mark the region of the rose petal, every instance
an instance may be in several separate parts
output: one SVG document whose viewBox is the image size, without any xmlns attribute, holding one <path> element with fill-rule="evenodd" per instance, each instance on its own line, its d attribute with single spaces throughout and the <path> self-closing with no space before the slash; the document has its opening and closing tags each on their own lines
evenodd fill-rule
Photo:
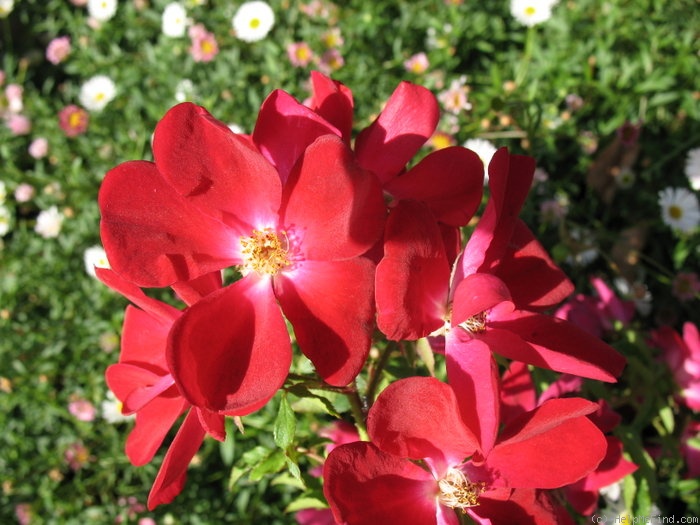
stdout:
<svg viewBox="0 0 700 525">
<path fill-rule="evenodd" d="M 101 238 L 112 268 L 124 278 L 140 286 L 149 287 L 163 287 L 178 281 L 187 281 L 209 272 L 221 269 L 239 262 L 238 239 L 231 230 L 222 223 L 203 214 L 191 205 L 166 182 L 151 162 L 133 161 L 121 164 L 107 173 L 99 192 L 99 204 L 102 216 L 100 227 Z"/>
<path fill-rule="evenodd" d="M 250 275 L 233 284 L 204 298 L 189 308 L 173 326 L 167 352 L 170 368 L 184 396 L 194 405 L 202 409 L 234 415 L 245 415 L 263 406 L 283 384 L 291 363 L 291 347 L 286 325 L 272 293 L 269 281 Z"/>
<path fill-rule="evenodd" d="M 399 174 L 432 134 L 436 128 L 439 117 L 439 107 L 435 96 L 426 88 L 405 81 L 400 83 L 387 101 L 385 107 L 375 121 L 361 132 L 356 139 L 355 150 L 361 166 L 375 173 L 383 184 Z"/>
<path fill-rule="evenodd" d="M 377 323 L 380 330 L 391 340 L 415 340 L 428 335 L 444 325 L 447 311 L 447 296 L 450 274 L 450 270 L 444 248 L 441 233 L 432 214 L 425 205 L 412 201 L 401 201 L 390 213 L 385 230 L 384 247 L 384 257 L 377 266 L 376 284 Z"/>
<path fill-rule="evenodd" d="M 277 169 L 281 182 L 285 183 L 293 167 L 309 145 L 322 135 L 330 134 L 342 137 L 341 132 L 311 109 L 303 105 L 286 92 L 279 90 L 274 90 L 262 104 L 252 136 L 254 142 L 265 157 Z"/>
<path fill-rule="evenodd" d="M 556 488 L 575 482 L 595 470 L 605 455 L 607 444 L 603 433 L 585 416 L 598 408 L 596 404 L 580 398 L 551 399 L 534 410 L 515 419 L 504 428 L 499 440 L 486 459 L 485 467 L 492 471 L 496 483 L 511 487 L 528 488 Z M 546 465 L 556 465 L 556 468 L 542 468 Z"/>
<path fill-rule="evenodd" d="M 353 97 L 351 90 L 341 83 L 333 80 L 317 71 L 311 71 L 311 78 L 313 93 L 311 101 L 311 108 L 330 123 L 334 125 L 341 132 L 343 140 L 348 144 L 350 144 L 353 120 L 353 110 L 354 106 Z"/>
<path fill-rule="evenodd" d="M 376 525 L 380 523 L 427 525 L 436 524 L 436 499 L 438 487 L 436 480 L 427 471 L 407 460 L 384 453 L 371 443 L 357 442 L 336 447 L 329 455 L 324 465 L 324 494 L 330 505 L 337 523 L 351 523 L 355 525 Z"/>
<path fill-rule="evenodd" d="M 282 223 L 293 237 L 292 242 L 298 245 L 305 259 L 320 260 L 336 260 L 345 259 L 363 254 L 379 239 L 384 224 L 385 206 L 380 186 L 373 175 L 363 170 L 356 164 L 349 148 L 337 136 L 327 135 L 318 139 L 306 149 L 298 165 L 294 168 L 284 189 L 283 206 L 280 214 Z"/>
<path fill-rule="evenodd" d="M 190 103 L 181 103 L 170 109 L 157 125 L 154 135 L 153 149 L 156 165 L 165 180 L 192 205 L 205 215 L 212 217 L 241 231 L 249 230 L 251 226 L 267 225 L 276 223 L 281 196 L 282 186 L 278 173 L 270 163 L 244 139 L 234 133 L 223 123 L 217 120 L 203 108 Z"/>
<path fill-rule="evenodd" d="M 434 378 L 424 377 L 410 377 L 393 382 L 381 392 L 368 414 L 367 423 L 368 432 L 373 442 L 382 450 L 395 456 L 417 460 L 425 460 L 431 467 L 437 477 L 443 474 L 450 466 L 459 465 L 468 457 L 479 449 L 479 444 L 470 430 L 463 423 L 455 393 L 450 386 Z"/>
<path fill-rule="evenodd" d="M 404 174 L 387 182 L 384 189 L 396 199 L 411 199 L 427 203 L 437 221 L 456 227 L 464 226 L 469 222 L 481 202 L 483 190 L 483 165 L 477 154 L 465 148 L 455 146 L 432 152 Z"/>
<path fill-rule="evenodd" d="M 345 386 L 353 380 L 362 368 L 368 354 L 374 327 L 374 264 L 362 257 L 348 260 L 330 262 L 306 261 L 290 274 L 283 273 L 275 277 L 275 292 L 285 315 L 292 325 L 301 350 L 313 363 L 319 375 L 328 383 L 335 386 Z"/>
<path fill-rule="evenodd" d="M 160 397 L 155 399 L 150 403 L 142 408 L 136 415 L 136 422 L 126 441 L 125 452 L 131 463 L 136 466 L 141 466 L 150 462 L 180 415 L 188 408 L 189 404 L 181 396 L 172 398 Z"/>
<path fill-rule="evenodd" d="M 477 340 L 462 340 L 454 329 L 446 335 L 446 356 L 448 380 L 457 398 L 463 421 L 477 439 L 482 456 L 488 454 L 495 442 L 500 420 L 499 415 L 500 408 L 498 367 L 488 346 Z"/>
<path fill-rule="evenodd" d="M 181 492 L 186 480 L 186 474 L 189 463 L 201 446 L 205 433 L 200 423 L 195 410 L 190 410 L 167 452 L 150 492 L 147 503 L 148 509 L 153 510 L 159 505 L 169 503 Z"/>
</svg>

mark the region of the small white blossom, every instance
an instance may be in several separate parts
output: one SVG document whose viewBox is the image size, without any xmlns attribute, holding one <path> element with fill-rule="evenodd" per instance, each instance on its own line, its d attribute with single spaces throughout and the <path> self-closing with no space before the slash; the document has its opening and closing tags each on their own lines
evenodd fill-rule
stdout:
<svg viewBox="0 0 700 525">
<path fill-rule="evenodd" d="M 100 22 L 104 22 L 109 20 L 115 15 L 117 8 L 117 0 L 88 0 L 87 5 L 87 10 L 90 17 Z"/>
<path fill-rule="evenodd" d="M 243 3 L 236 12 L 232 20 L 232 25 L 237 37 L 241 40 L 248 42 L 253 42 L 261 40 L 267 35 L 274 25 L 275 19 L 274 13 L 271 7 L 265 1 L 258 0 Z"/>
<path fill-rule="evenodd" d="M 690 191 L 684 188 L 671 188 L 670 187 L 659 192 L 659 202 L 663 222 L 670 227 L 685 233 L 691 233 L 700 223 L 700 206 L 696 195 Z"/>
<path fill-rule="evenodd" d="M 112 424 L 115 424 L 133 419 L 134 415 L 129 415 L 129 416 L 122 414 L 122 407 L 123 405 L 115 396 L 111 390 L 107 392 L 106 399 L 101 402 L 101 414 L 103 419 Z"/>
<path fill-rule="evenodd" d="M 477 154 L 484 164 L 484 184 L 487 184 L 489 179 L 488 172 L 488 166 L 494 154 L 496 153 L 497 149 L 495 145 L 486 139 L 475 138 L 473 139 L 468 139 L 462 146 L 473 151 Z"/>
<path fill-rule="evenodd" d="M 167 5 L 164 10 L 162 16 L 162 31 L 166 36 L 176 38 L 185 36 L 187 25 L 187 16 L 185 8 L 179 2 L 172 2 Z"/>
<path fill-rule="evenodd" d="M 691 187 L 695 190 L 700 190 L 700 147 L 689 150 L 687 155 L 685 167 L 685 174 L 689 181 Z"/>
<path fill-rule="evenodd" d="M 176 85 L 174 97 L 177 102 L 193 101 L 195 93 L 195 88 L 193 82 L 189 79 L 183 79 Z"/>
<path fill-rule="evenodd" d="M 8 233 L 10 229 L 11 215 L 10 211 L 5 205 L 0 205 L 0 238 Z"/>
<path fill-rule="evenodd" d="M 511 0 L 510 8 L 512 16 L 519 22 L 524 25 L 530 27 L 543 22 L 551 18 L 551 9 L 556 4 L 556 0 Z"/>
<path fill-rule="evenodd" d="M 4 18 L 8 16 L 13 9 L 14 5 L 14 0 L 0 0 L 0 18 Z"/>
<path fill-rule="evenodd" d="M 116 95 L 116 87 L 113 81 L 105 75 L 96 75 L 86 81 L 82 86 L 79 95 L 79 99 L 82 106 L 91 111 L 100 111 L 105 108 L 107 104 L 113 100 Z"/>
<path fill-rule="evenodd" d="M 110 268 L 109 262 L 108 262 L 105 250 L 100 246 L 94 246 L 85 250 L 84 255 L 84 261 L 86 272 L 92 277 L 96 277 L 95 268 Z"/>
<path fill-rule="evenodd" d="M 58 210 L 56 206 L 53 206 L 48 209 L 41 211 L 37 217 L 37 221 L 35 227 L 35 232 L 45 238 L 56 238 L 60 232 L 64 217 L 62 213 Z"/>
</svg>

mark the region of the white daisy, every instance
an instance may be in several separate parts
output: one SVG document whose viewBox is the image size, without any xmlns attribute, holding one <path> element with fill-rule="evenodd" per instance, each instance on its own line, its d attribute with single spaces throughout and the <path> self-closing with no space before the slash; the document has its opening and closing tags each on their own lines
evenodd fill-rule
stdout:
<svg viewBox="0 0 700 525">
<path fill-rule="evenodd" d="M 530 27 L 548 20 L 552 14 L 551 9 L 557 0 L 511 0 L 510 6 L 511 14 L 517 21 L 526 26 Z"/>
<path fill-rule="evenodd" d="M 105 250 L 100 246 L 94 246 L 85 250 L 84 255 L 84 263 L 87 274 L 96 278 L 95 268 L 110 268 L 109 262 L 108 262 Z"/>
<path fill-rule="evenodd" d="M 700 190 L 700 147 L 689 150 L 687 155 L 685 167 L 685 173 L 690 183 L 691 187 L 695 190 Z"/>
<path fill-rule="evenodd" d="M 110 19 L 115 15 L 117 8 L 117 0 L 88 0 L 87 6 L 87 10 L 90 17 L 100 22 L 106 21 Z"/>
<path fill-rule="evenodd" d="M 243 3 L 236 12 L 232 20 L 232 25 L 237 37 L 242 40 L 248 42 L 252 42 L 261 40 L 267 35 L 274 25 L 275 19 L 273 10 L 265 1 L 258 0 Z"/>
<path fill-rule="evenodd" d="M 53 238 L 57 237 L 61 229 L 64 216 L 55 205 L 47 209 L 40 212 L 36 219 L 35 232 L 44 238 Z"/>
<path fill-rule="evenodd" d="M 659 204 L 661 208 L 662 219 L 667 226 L 685 233 L 692 232 L 700 223 L 700 207 L 696 195 L 690 191 L 684 188 L 672 188 L 668 187 L 659 193 Z"/>
<path fill-rule="evenodd" d="M 176 38 L 184 36 L 186 32 L 187 20 L 186 10 L 179 2 L 172 2 L 165 7 L 162 16 L 162 31 L 166 36 Z"/>
<path fill-rule="evenodd" d="M 4 236 L 9 232 L 10 228 L 11 214 L 9 209 L 5 205 L 0 205 L 0 237 Z"/>
<path fill-rule="evenodd" d="M 195 88 L 193 82 L 189 79 L 183 79 L 176 85 L 174 97 L 177 102 L 181 102 L 190 101 L 194 100 L 195 92 Z"/>
<path fill-rule="evenodd" d="M 101 111 L 109 102 L 113 100 L 116 95 L 116 87 L 113 81 L 105 75 L 96 75 L 89 79 L 82 86 L 79 95 L 79 99 L 82 106 L 91 111 Z"/>
<path fill-rule="evenodd" d="M 122 410 L 123 404 L 117 399 L 112 391 L 108 389 L 106 399 L 101 402 L 101 414 L 103 419 L 110 423 L 114 424 L 130 420 L 134 418 L 134 415 L 126 415 L 122 414 Z"/>
<path fill-rule="evenodd" d="M 488 166 L 494 154 L 496 153 L 497 149 L 495 145 L 486 139 L 475 138 L 473 139 L 468 139 L 462 146 L 473 151 L 480 157 L 484 165 L 484 184 L 488 184 Z"/>
</svg>

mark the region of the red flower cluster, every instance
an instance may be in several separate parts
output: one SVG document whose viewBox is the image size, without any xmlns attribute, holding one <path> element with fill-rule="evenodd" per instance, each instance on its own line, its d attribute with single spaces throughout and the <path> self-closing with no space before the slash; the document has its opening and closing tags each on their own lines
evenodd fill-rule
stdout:
<svg viewBox="0 0 700 525">
<path fill-rule="evenodd" d="M 588 417 L 599 405 L 579 398 L 551 399 L 508 421 L 501 417 L 501 379 L 494 353 L 514 361 L 609 382 L 621 372 L 625 359 L 594 336 L 566 321 L 544 314 L 574 290 L 518 215 L 533 179 L 534 161 L 500 149 L 489 166 L 489 202 L 466 244 L 461 236 L 482 203 L 484 167 L 474 151 L 452 146 L 413 160 L 437 127 L 439 107 L 429 90 L 403 81 L 373 123 L 352 140 L 354 100 L 350 89 L 318 73 L 312 74 L 313 95 L 307 107 L 283 91 L 274 91 L 263 103 L 251 136 L 236 134 L 202 108 L 186 102 L 171 109 L 155 127 L 152 162 L 132 160 L 108 172 L 99 194 L 102 239 L 112 270 L 98 270 L 99 278 L 136 304 L 127 308 L 120 360 L 106 371 L 109 386 L 123 403 L 125 413 L 136 413 L 136 425 L 127 442 L 127 454 L 134 464 L 148 463 L 179 415 L 187 413 L 149 496 L 149 508 L 170 501 L 182 490 L 187 466 L 206 435 L 224 439 L 224 416 L 244 416 L 264 406 L 284 384 L 294 355 L 289 323 L 298 347 L 326 383 L 339 388 L 350 384 L 363 369 L 377 327 L 391 341 L 429 338 L 434 350 L 446 356 L 448 385 L 434 378 L 402 378 L 382 392 L 366 417 L 371 442 L 342 444 L 330 453 L 325 466 L 325 493 L 338 523 L 456 523 L 456 508 L 485 523 L 511 523 L 504 518 L 513 508 L 526 515 L 555 512 L 543 491 L 577 482 L 595 470 L 606 455 L 607 439 Z M 140 287 L 169 287 L 187 305 L 182 311 L 144 295 Z"/>
</svg>

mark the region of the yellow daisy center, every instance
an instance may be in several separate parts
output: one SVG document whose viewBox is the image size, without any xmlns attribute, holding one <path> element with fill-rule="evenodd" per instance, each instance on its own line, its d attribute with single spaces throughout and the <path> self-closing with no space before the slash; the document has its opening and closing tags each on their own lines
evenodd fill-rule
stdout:
<svg viewBox="0 0 700 525">
<path fill-rule="evenodd" d="M 249 27 L 252 29 L 257 29 L 261 24 L 261 23 L 260 19 L 256 18 L 252 18 L 249 23 Z"/>
<path fill-rule="evenodd" d="M 677 220 L 681 219 L 683 215 L 683 211 L 681 207 L 677 205 L 671 205 L 668 209 L 669 216 L 674 219 Z"/>
</svg>

